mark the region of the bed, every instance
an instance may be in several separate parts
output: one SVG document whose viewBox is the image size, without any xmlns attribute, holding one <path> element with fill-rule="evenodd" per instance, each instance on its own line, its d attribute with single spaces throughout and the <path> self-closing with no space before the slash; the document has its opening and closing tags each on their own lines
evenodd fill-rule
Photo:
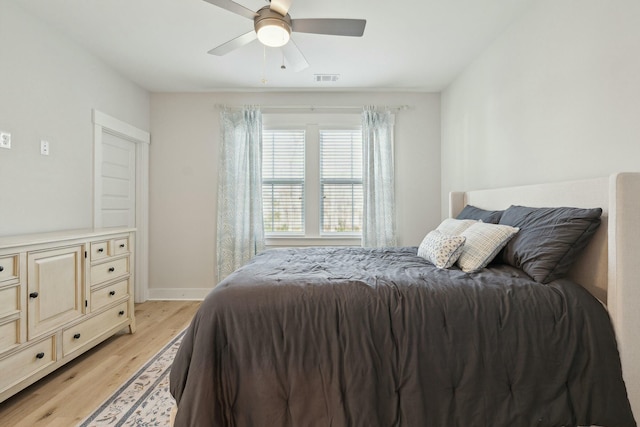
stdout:
<svg viewBox="0 0 640 427">
<path fill-rule="evenodd" d="M 548 278 L 544 284 L 532 280 L 531 271 L 496 262 L 469 274 L 460 267 L 438 268 L 417 254 L 423 248 L 340 248 L 279 249 L 266 251 L 225 279 L 206 298 L 187 331 L 171 370 L 171 392 L 177 402 L 176 426 L 558 426 L 595 425 L 622 427 L 637 425 L 631 410 L 640 411 L 640 340 L 634 336 L 640 321 L 640 268 L 635 259 L 640 252 L 640 230 L 636 220 L 640 207 L 640 173 L 620 173 L 606 178 L 450 194 L 450 217 L 455 218 L 469 205 L 485 211 L 507 211 L 512 205 L 534 209 L 551 207 L 602 208 L 599 224 L 567 274 Z"/>
</svg>

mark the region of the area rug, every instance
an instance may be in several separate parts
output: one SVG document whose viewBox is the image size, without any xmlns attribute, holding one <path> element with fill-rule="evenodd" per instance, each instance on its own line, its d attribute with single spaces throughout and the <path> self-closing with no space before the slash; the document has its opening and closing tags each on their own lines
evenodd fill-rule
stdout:
<svg viewBox="0 0 640 427">
<path fill-rule="evenodd" d="M 169 374 L 171 365 L 185 332 L 184 329 L 152 358 L 94 412 L 78 425 L 78 427 L 125 426 L 170 426 L 170 414 L 175 401 L 169 392 Z"/>
</svg>

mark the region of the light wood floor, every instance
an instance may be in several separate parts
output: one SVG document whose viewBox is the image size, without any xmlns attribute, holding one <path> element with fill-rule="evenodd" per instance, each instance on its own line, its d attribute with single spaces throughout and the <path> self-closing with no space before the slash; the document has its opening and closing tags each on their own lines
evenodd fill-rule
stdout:
<svg viewBox="0 0 640 427">
<path fill-rule="evenodd" d="M 200 303 L 196 301 L 150 301 L 137 305 L 135 310 L 137 329 L 134 335 L 129 334 L 124 330 L 31 386 L 0 404 L 0 426 L 38 426 L 73 427 L 93 411 L 173 337 L 189 324 Z"/>
</svg>

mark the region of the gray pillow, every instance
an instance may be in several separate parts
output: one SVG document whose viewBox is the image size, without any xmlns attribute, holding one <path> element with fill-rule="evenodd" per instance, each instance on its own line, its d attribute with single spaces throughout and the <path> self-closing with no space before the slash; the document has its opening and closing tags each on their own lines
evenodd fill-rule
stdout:
<svg viewBox="0 0 640 427">
<path fill-rule="evenodd" d="M 509 225 L 520 229 L 519 233 L 510 240 L 499 255 L 504 263 L 511 265 L 522 270 L 538 282 L 547 283 L 565 276 L 572 266 L 599 226 L 602 208 L 586 209 L 565 207 L 553 208 L 535 208 L 519 206 L 512 206 L 505 210 L 500 219 L 500 224 Z"/>
<path fill-rule="evenodd" d="M 504 211 L 491 211 L 483 209 L 470 205 L 466 205 L 460 213 L 456 217 L 456 219 L 467 219 L 480 220 L 485 223 L 498 224 L 500 221 L 501 216 Z"/>
</svg>

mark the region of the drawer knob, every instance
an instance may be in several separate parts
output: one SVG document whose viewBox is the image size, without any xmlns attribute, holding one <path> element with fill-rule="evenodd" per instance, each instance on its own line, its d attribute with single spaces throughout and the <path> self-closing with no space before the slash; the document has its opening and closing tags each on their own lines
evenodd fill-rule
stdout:
<svg viewBox="0 0 640 427">
<path fill-rule="evenodd" d="M 112 290 L 109 292 L 109 296 L 114 296 L 116 293 L 116 291 Z"/>
<path fill-rule="evenodd" d="M 0 266 L 0 271 L 1 273 L 4 269 L 4 268 L 1 264 Z"/>
<path fill-rule="evenodd" d="M 37 353 L 35 357 L 38 359 L 43 359 L 45 355 L 45 353 L 43 352 L 39 352 L 41 353 Z"/>
<path fill-rule="evenodd" d="M 113 272 L 115 271 L 115 267 L 110 267 L 108 270 L 108 272 Z"/>
<path fill-rule="evenodd" d="M 120 244 L 119 247 L 121 248 L 125 248 L 125 244 Z"/>
<path fill-rule="evenodd" d="M 29 294 L 29 297 L 33 299 L 37 298 L 39 294 L 38 292 L 33 292 Z"/>
<path fill-rule="evenodd" d="M 100 253 L 104 252 L 104 248 L 98 248 L 97 252 Z"/>
<path fill-rule="evenodd" d="M 78 339 L 82 336 L 81 335 L 80 333 L 75 333 L 77 334 L 74 334 L 73 338 L 77 340 Z"/>
<path fill-rule="evenodd" d="M 118 314 L 120 315 L 118 316 L 123 316 L 125 314 L 124 310 L 120 310 Z"/>
</svg>

